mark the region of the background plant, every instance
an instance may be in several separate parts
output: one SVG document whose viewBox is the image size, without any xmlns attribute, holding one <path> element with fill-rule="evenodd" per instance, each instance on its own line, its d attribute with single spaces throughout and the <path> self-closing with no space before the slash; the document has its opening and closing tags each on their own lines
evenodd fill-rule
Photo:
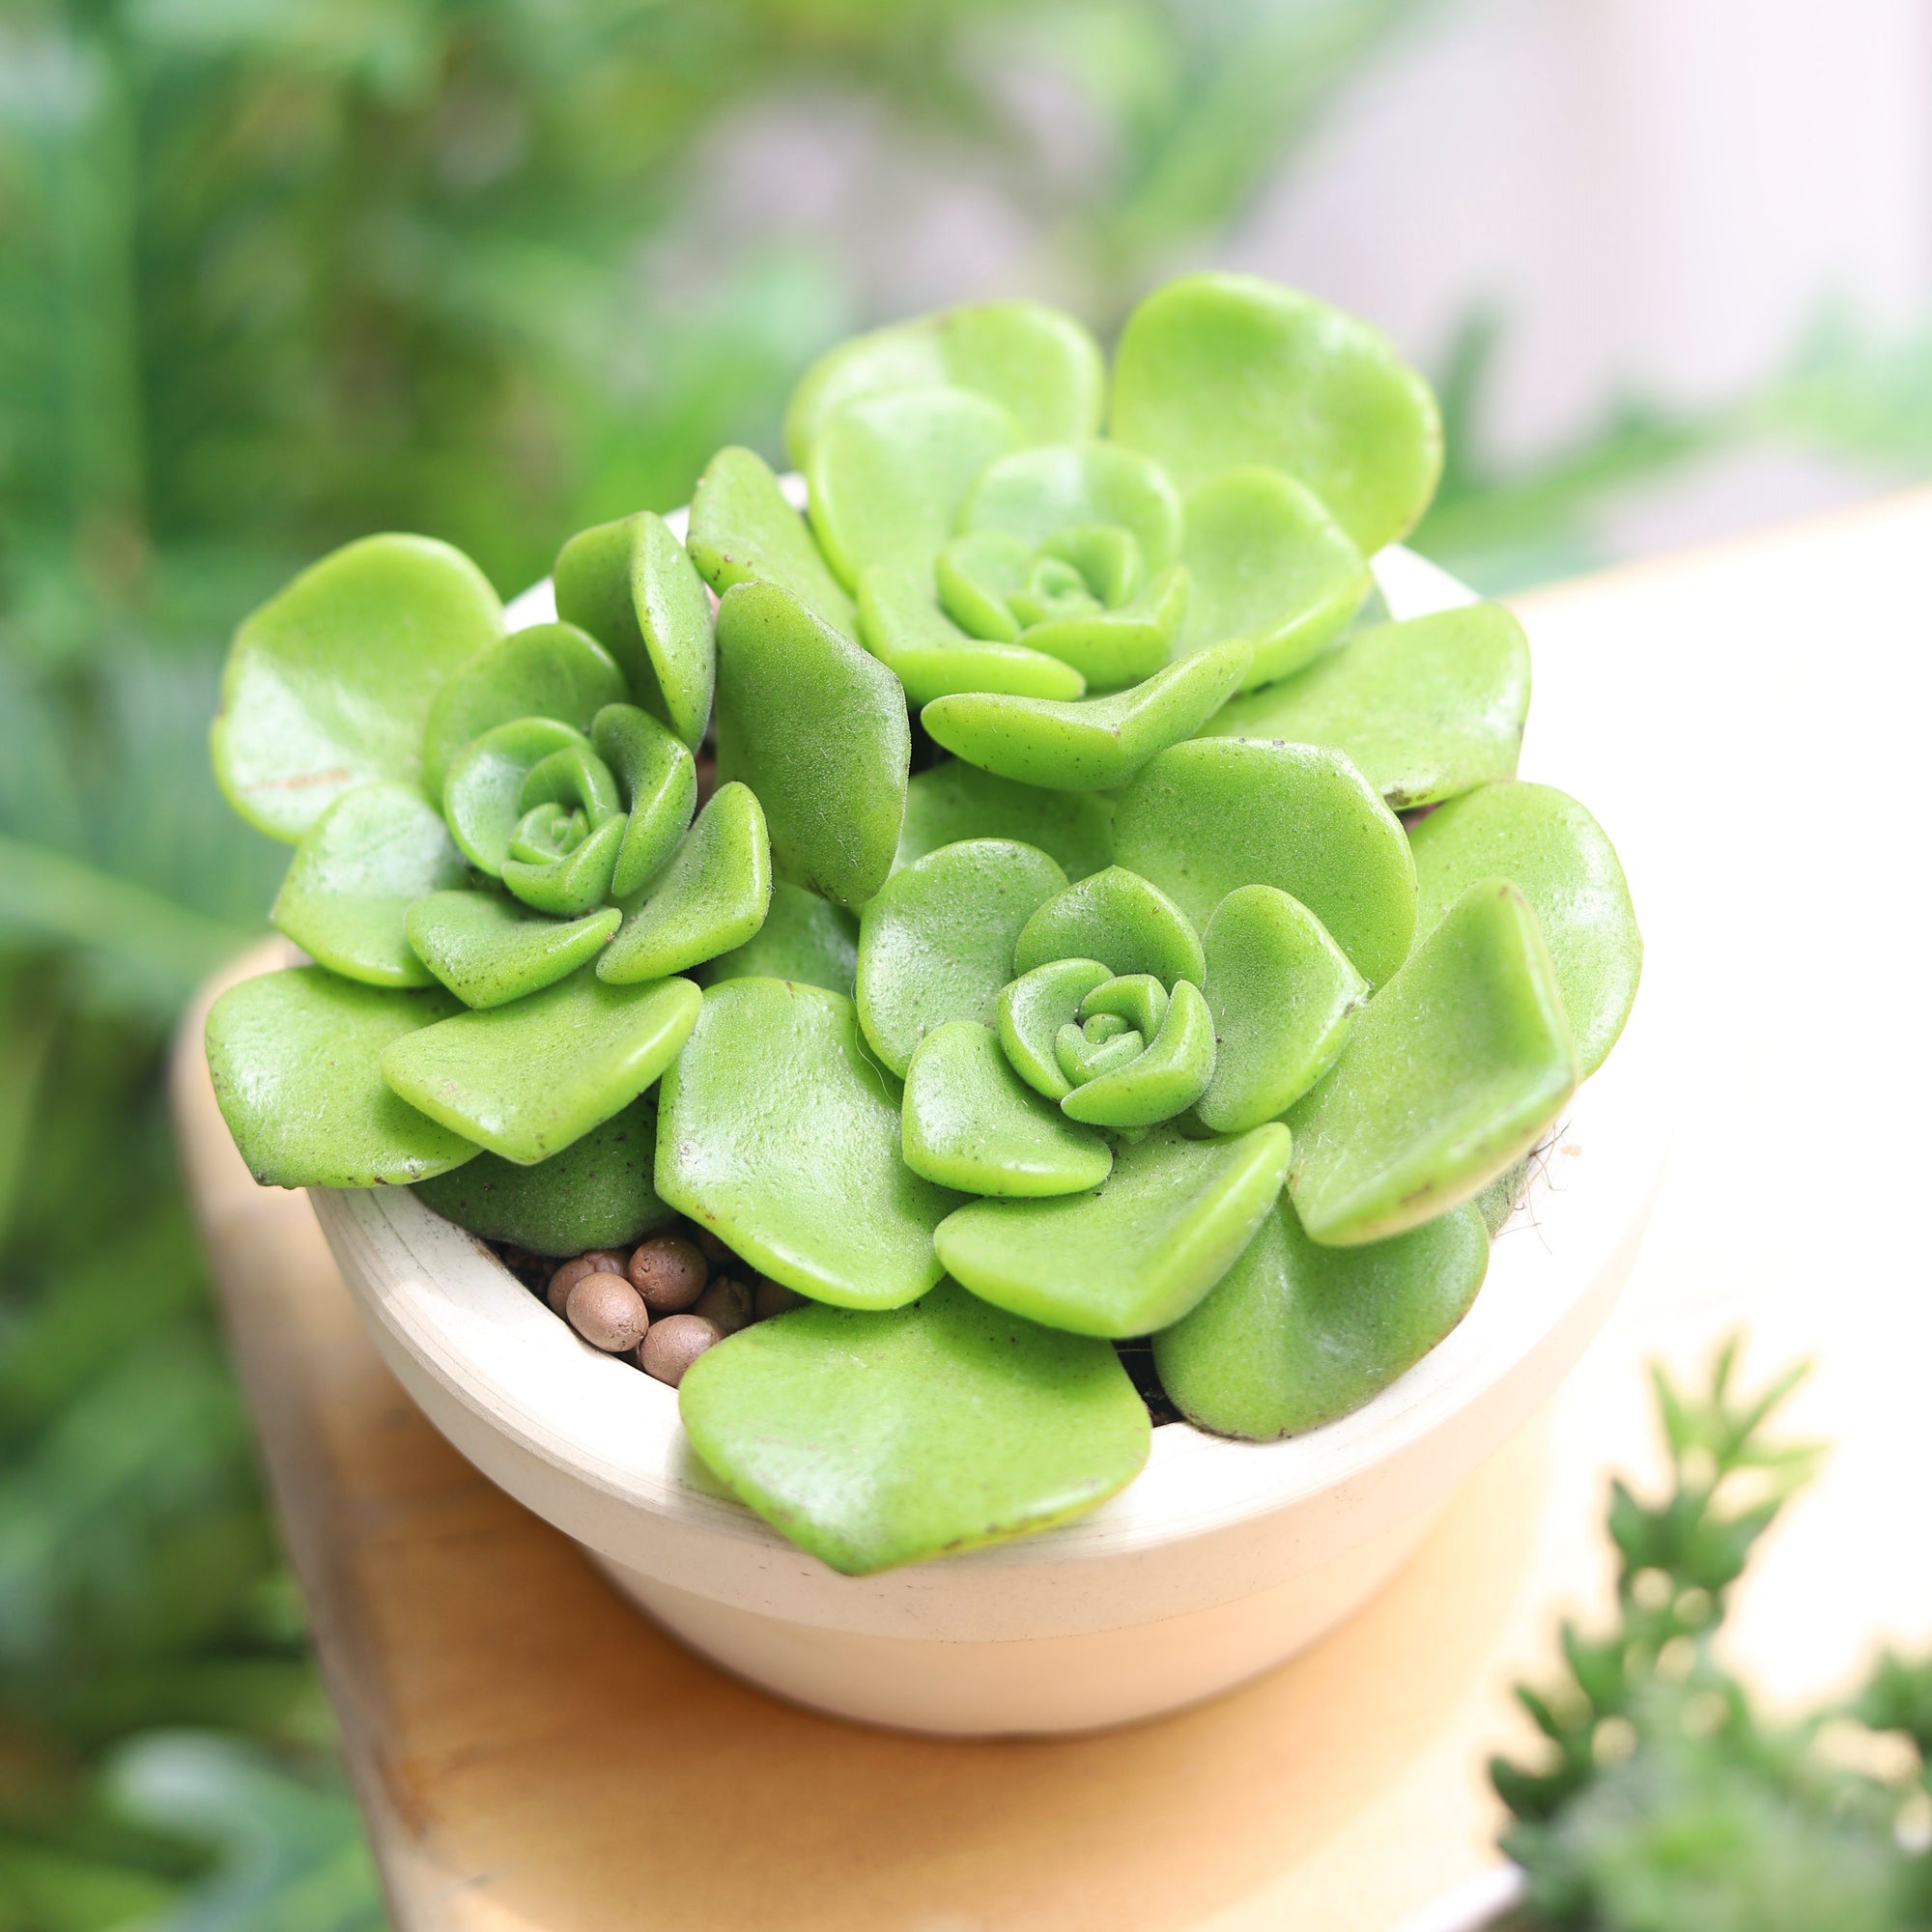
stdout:
<svg viewBox="0 0 1932 1932">
<path fill-rule="evenodd" d="M 321 0 L 16 0 L 0 24 L 0 1928 L 58 1932 L 174 1914 L 180 1925 L 357 1926 L 376 1911 L 346 1799 L 325 1783 L 326 1721 L 268 1526 L 164 1134 L 157 1069 L 168 1024 L 199 976 L 259 930 L 285 856 L 228 815 L 209 781 L 203 732 L 229 627 L 309 556 L 373 527 L 419 528 L 464 546 L 507 592 L 536 577 L 567 531 L 636 508 L 678 503 L 710 450 L 736 438 L 776 455 L 779 411 L 795 376 L 828 340 L 868 320 L 867 289 L 838 242 L 709 232 L 701 189 L 737 113 L 784 90 L 836 88 L 879 114 L 910 151 L 980 170 L 1039 231 L 1066 298 L 1105 334 L 1141 290 L 1212 244 L 1350 79 L 1428 9 L 1411 0 L 402 0 L 357 8 Z M 1482 460 L 1483 385 L 1509 346 L 1500 322 L 1475 317 L 1446 376 L 1452 467 L 1423 540 L 1493 589 L 1574 565 L 1606 497 L 1741 438 L 1798 437 L 1909 470 L 1932 458 L 1932 352 L 1832 324 L 1772 392 L 1695 418 L 1621 403 L 1588 443 L 1521 474 Z M 1098 164 L 1068 167 L 1019 70 L 1083 115 Z"/>
</svg>

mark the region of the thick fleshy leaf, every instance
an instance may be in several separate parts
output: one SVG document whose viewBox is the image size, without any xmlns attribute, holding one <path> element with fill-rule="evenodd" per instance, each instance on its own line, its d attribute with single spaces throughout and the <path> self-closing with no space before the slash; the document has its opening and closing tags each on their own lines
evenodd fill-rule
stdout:
<svg viewBox="0 0 1932 1932">
<path fill-rule="evenodd" d="M 689 554 L 703 578 L 720 596 L 735 584 L 752 581 L 777 585 L 849 640 L 857 636 L 857 615 L 852 600 L 830 567 L 803 518 L 790 505 L 770 467 L 749 449 L 728 445 L 714 456 L 694 491 L 688 529 Z"/>
<path fill-rule="evenodd" d="M 1147 572 L 1158 573 L 1176 560 L 1179 551 L 1182 517 L 1179 495 L 1162 468 L 1137 451 L 1107 441 L 1026 449 L 993 462 L 976 483 L 962 509 L 960 527 L 966 531 L 998 530 L 1019 537 L 1037 547 L 1076 526 L 1119 526 L 1134 535 Z"/>
<path fill-rule="evenodd" d="M 1071 1079 L 1059 1064 L 1057 1041 L 1063 1028 L 1074 1023 L 1087 995 L 1113 978 L 1110 968 L 1097 960 L 1056 957 L 1020 975 L 1000 991 L 996 1009 L 996 1026 L 1002 1048 L 1013 1068 L 1037 1093 L 1057 1103 L 1071 1091 Z"/>
<path fill-rule="evenodd" d="M 1434 495 L 1443 459 L 1440 417 L 1429 385 L 1374 327 L 1304 295 L 1251 276 L 1208 272 L 1172 281 L 1143 301 L 1126 323 L 1116 355 L 1110 431 L 1120 442 L 1154 456 L 1185 491 L 1240 465 L 1264 464 L 1282 469 L 1313 490 L 1366 556 L 1412 527 Z"/>
<path fill-rule="evenodd" d="M 1465 1202 L 1528 1151 L 1560 1112 L 1577 1083 L 1577 1062 L 1554 968 L 1531 909 L 1516 886 L 1492 878 L 1468 889 L 1359 1016 L 1334 1068 L 1288 1116 L 1297 1143 L 1291 1187 L 1303 1227 L 1318 1242 L 1351 1246 L 1394 1236 Z"/>
<path fill-rule="evenodd" d="M 561 922 L 533 912 L 516 900 L 486 892 L 454 890 L 429 893 L 407 908 L 408 942 L 430 972 L 467 1006 L 475 1009 L 497 1008 L 555 983 L 594 958 L 617 928 L 622 916 L 615 907 L 605 907 L 573 921 Z"/>
<path fill-rule="evenodd" d="M 1116 690 L 1152 675 L 1173 655 L 1191 595 L 1191 581 L 1187 569 L 1177 564 L 1158 573 L 1129 601 L 1115 609 L 1102 609 L 1046 617 L 1021 632 L 1021 646 L 1053 655 L 1079 671 L 1096 691 Z"/>
<path fill-rule="evenodd" d="M 883 1315 L 807 1307 L 750 1327 L 698 1358 L 679 1385 L 680 1416 L 697 1453 L 731 1492 L 784 1535 L 837 1571 L 860 1576 L 1031 1533 L 1083 1513 L 1125 1486 L 1146 1463 L 1151 1435 L 1148 1414 L 1112 1348 L 1007 1317 L 947 1283 L 914 1305 Z"/>
<path fill-rule="evenodd" d="M 421 786 L 424 732 L 433 702 L 443 682 L 502 633 L 502 607 L 486 578 L 463 554 L 432 538 L 383 534 L 353 543 L 321 559 L 242 623 L 230 651 L 211 741 L 215 774 L 225 796 L 242 816 L 271 836 L 294 842 L 343 791 L 377 780 Z"/>
<path fill-rule="evenodd" d="M 1095 988 L 1082 1000 L 1079 1015 L 1083 1021 L 1100 1013 L 1116 1016 L 1150 1039 L 1160 1030 L 1170 1004 L 1167 990 L 1160 980 L 1151 973 L 1116 976 Z"/>
<path fill-rule="evenodd" d="M 939 601 L 946 611 L 970 637 L 1007 642 L 1016 641 L 1024 625 L 1011 609 L 1011 598 L 1025 587 L 1037 556 L 1037 547 L 1023 538 L 999 530 L 980 530 L 956 537 L 944 547 L 935 560 L 934 573 Z"/>
<path fill-rule="evenodd" d="M 1116 822 L 1117 861 L 1160 887 L 1200 925 L 1230 892 L 1248 884 L 1271 884 L 1307 905 L 1371 985 L 1386 980 L 1406 955 L 1415 927 L 1414 866 L 1402 826 L 1345 755 L 1330 750 L 1224 739 L 1204 739 L 1174 747 L 1152 759 L 1119 802 Z"/>
<path fill-rule="evenodd" d="M 850 591 L 867 568 L 884 567 L 906 573 L 924 589 L 933 588 L 932 562 L 953 533 L 966 494 L 981 470 L 1019 440 L 1016 423 L 999 405 L 971 390 L 935 386 L 888 392 L 851 402 L 822 424 L 805 466 L 813 531 L 829 564 Z"/>
<path fill-rule="evenodd" d="M 1074 884 L 1040 908 L 1022 930 L 1015 948 L 1013 972 L 1024 975 L 1053 960 L 1080 958 L 1101 961 L 1116 977 L 1149 973 L 1167 986 L 1183 978 L 1200 986 L 1207 973 L 1200 939 L 1192 923 L 1172 900 L 1143 877 L 1116 865 Z"/>
<path fill-rule="evenodd" d="M 922 1038 L 935 1027 L 956 1019 L 992 1024 L 1001 988 L 1012 978 L 1015 942 L 1038 908 L 1065 887 L 1065 875 L 1047 854 L 1025 844 L 1001 840 L 976 840 L 949 845 L 894 873 L 861 914 L 856 1000 L 867 1039 L 881 1061 L 902 1078 Z"/>
<path fill-rule="evenodd" d="M 868 1056 L 862 1042 L 853 1003 L 822 988 L 773 980 L 741 980 L 709 991 L 693 1036 L 663 1083 L 657 1181 L 661 1195 L 766 1274 L 810 1298 L 867 1310 L 897 1307 L 923 1294 L 942 1275 L 931 1233 L 959 1198 L 915 1175 L 900 1159 L 900 1089 Z"/>
<path fill-rule="evenodd" d="M 643 899 L 629 910 L 622 928 L 597 960 L 598 977 L 612 983 L 628 983 L 680 973 L 748 942 L 764 923 L 773 888 L 765 817 L 755 796 L 744 784 L 730 781 L 716 791 Z"/>
<path fill-rule="evenodd" d="M 1063 1025 L 1055 1037 L 1055 1056 L 1061 1070 L 1075 1092 L 1138 1059 L 1148 1043 L 1142 1034 L 1120 1023 L 1112 1026 L 1091 1021 L 1086 1026 Z"/>
<path fill-rule="evenodd" d="M 1410 836 L 1419 879 L 1418 932 L 1428 932 L 1469 886 L 1484 877 L 1507 877 L 1520 890 L 1534 911 L 1553 961 L 1583 1078 L 1600 1067 L 1620 1034 L 1634 999 L 1641 971 L 1643 943 L 1616 852 L 1593 816 L 1578 802 L 1548 786 L 1510 781 L 1484 787 L 1453 801 L 1416 825 Z"/>
<path fill-rule="evenodd" d="M 1093 793 L 1045 790 L 998 777 L 962 760 L 948 759 L 910 778 L 895 867 L 909 865 L 941 846 L 970 838 L 992 838 L 1017 840 L 1045 850 L 1074 881 L 1112 863 L 1113 800 Z"/>
<path fill-rule="evenodd" d="M 623 801 L 613 774 L 586 741 L 580 739 L 546 755 L 526 774 L 519 795 L 520 810 L 526 815 L 538 806 L 555 804 L 567 812 L 581 811 L 586 828 L 596 828 L 624 812 Z"/>
<path fill-rule="evenodd" d="M 706 988 L 734 979 L 772 978 L 819 986 L 851 997 L 855 982 L 858 929 L 855 915 L 782 880 L 774 881 L 768 913 L 757 932 L 743 945 L 701 965 L 692 975 Z"/>
<path fill-rule="evenodd" d="M 567 919 L 580 917 L 600 907 L 608 896 L 627 821 L 622 816 L 613 816 L 598 826 L 571 849 L 555 857 L 531 863 L 514 856 L 505 860 L 499 872 L 504 886 L 526 904 L 546 915 Z"/>
<path fill-rule="evenodd" d="M 923 724 L 934 739 L 962 758 L 1007 779 L 1055 789 L 1105 789 L 1123 784 L 1158 752 L 1193 734 L 1229 699 L 1244 675 L 1250 655 L 1246 644 L 1237 642 L 1208 650 L 1167 668 L 1138 685 L 1109 696 L 1059 701 L 986 694 L 955 695 L 929 703 L 920 712 Z"/>
<path fill-rule="evenodd" d="M 548 1159 L 630 1104 L 676 1056 L 696 1019 L 701 994 L 688 979 L 612 987 L 583 969 L 570 978 L 503 1008 L 460 1013 L 393 1042 L 382 1056 L 383 1078 L 413 1106 L 510 1161 L 529 1165 Z"/>
<path fill-rule="evenodd" d="M 524 811 L 523 787 L 531 770 L 556 752 L 575 746 L 588 750 L 588 740 L 563 722 L 545 718 L 519 719 L 496 727 L 469 743 L 453 760 L 442 790 L 443 814 L 453 838 L 474 867 L 492 876 L 499 875 Z"/>
<path fill-rule="evenodd" d="M 1441 800 L 1514 775 L 1530 699 L 1530 662 L 1527 643 L 1515 617 L 1498 604 L 1480 604 L 1364 630 L 1340 648 L 1277 688 L 1236 698 L 1206 726 L 1206 734 L 1322 745 L 1343 751 L 1396 811 Z"/>
<path fill-rule="evenodd" d="M 906 572 L 876 568 L 865 571 L 859 588 L 859 636 L 867 648 L 897 676 L 915 705 L 956 692 L 995 691 L 1048 697 L 1076 698 L 1086 691 L 1086 680 L 1069 663 L 1022 645 L 974 639 L 952 623 L 926 589 Z"/>
<path fill-rule="evenodd" d="M 910 387 L 949 384 L 986 395 L 1010 412 L 1027 441 L 1049 442 L 1086 438 L 1097 432 L 1104 403 L 1105 372 L 1100 351 L 1089 332 L 1071 317 L 1037 302 L 1009 300 L 955 308 L 862 334 L 834 348 L 808 371 L 795 390 L 786 413 L 784 438 L 794 465 L 803 470 L 820 430 L 835 413 L 859 398 Z"/>
<path fill-rule="evenodd" d="M 384 990 L 346 980 L 319 967 L 301 967 L 246 980 L 222 994 L 210 1010 L 205 1042 L 215 1097 L 239 1151 L 257 1181 L 264 1185 L 357 1187 L 415 1181 L 462 1164 L 477 1152 L 474 1143 L 410 1106 L 384 1084 L 379 1064 L 385 1047 L 455 1012 L 455 1002 L 439 988 L 423 991 Z"/>
<path fill-rule="evenodd" d="M 1303 1433 L 1356 1410 L 1428 1353 L 1458 1324 L 1473 1302 L 1487 1270 L 1490 1244 L 1479 1212 L 1467 1205 L 1393 1239 L 1351 1248 L 1323 1247 L 1308 1238 L 1285 1196 L 1220 1284 L 1190 1314 L 1153 1338 L 1154 1356 L 1163 1386 L 1189 1422 L 1218 1434 L 1264 1441 Z"/>
<path fill-rule="evenodd" d="M 440 817 L 413 787 L 377 782 L 344 794 L 304 833 L 270 912 L 271 923 L 321 964 L 364 983 L 395 987 L 427 986 L 432 979 L 411 947 L 406 930 L 408 905 L 421 895 L 464 883 L 469 870 Z"/>
<path fill-rule="evenodd" d="M 1195 1110 L 1202 1124 L 1216 1133 L 1239 1132 L 1280 1115 L 1310 1089 L 1333 1063 L 1368 995 L 1368 985 L 1312 913 L 1296 899 L 1271 886 L 1252 885 L 1231 892 L 1214 910 L 1202 938 L 1208 969 L 1205 989 L 1218 1045 L 1213 1079 Z"/>
<path fill-rule="evenodd" d="M 648 1093 L 558 1153 L 533 1166 L 521 1166 L 485 1151 L 453 1172 L 416 1184 L 415 1193 L 434 1210 L 483 1239 L 512 1243 L 533 1254 L 554 1258 L 572 1257 L 595 1248 L 622 1248 L 674 1218 L 674 1211 L 657 1196 L 652 1182 L 657 1126 L 656 1096 Z"/>
<path fill-rule="evenodd" d="M 440 802 L 450 764 L 465 747 L 493 727 L 526 717 L 554 718 L 586 733 L 600 708 L 626 698 L 627 685 L 617 663 L 596 639 L 571 622 L 551 622 L 528 627 L 487 645 L 444 682 L 431 705 L 422 753 L 422 783 L 430 798 Z"/>
<path fill-rule="evenodd" d="M 645 511 L 582 531 L 569 540 L 556 558 L 554 575 L 557 612 L 601 639 L 623 668 L 633 701 L 662 722 L 694 751 L 701 740 L 710 711 L 714 675 L 713 625 L 705 585 L 683 545 L 656 514 Z"/>
<path fill-rule="evenodd" d="M 1254 655 L 1243 689 L 1270 685 L 1308 665 L 1347 627 L 1374 586 L 1364 557 L 1311 491 L 1278 469 L 1250 466 L 1212 477 L 1188 497 L 1182 556 L 1191 583 L 1179 648 L 1183 654 L 1236 638 L 1249 642 Z"/>
<path fill-rule="evenodd" d="M 1120 1147 L 1111 1178 L 1095 1192 L 1036 1202 L 972 1202 L 942 1221 L 936 1239 L 946 1269 L 974 1293 L 1015 1314 L 1077 1333 L 1123 1338 L 1162 1329 L 1196 1305 L 1234 1264 L 1279 1195 L 1290 1153 L 1290 1132 L 1272 1122 L 1232 1141 L 1189 1141 L 1170 1127 L 1157 1127 L 1140 1142 Z"/>
<path fill-rule="evenodd" d="M 1149 576 L 1142 547 L 1133 532 L 1119 524 L 1073 526 L 1045 540 L 1039 554 L 1064 561 L 1075 567 L 1090 594 L 1108 610 L 1117 610 L 1137 596 Z"/>
<path fill-rule="evenodd" d="M 740 780 L 752 787 L 766 813 L 775 874 L 833 901 L 858 910 L 877 893 L 891 871 L 903 815 L 912 741 L 903 690 L 886 667 L 819 620 L 783 588 L 761 582 L 739 584 L 725 594 L 719 611 L 718 770 L 721 781 Z"/>
<path fill-rule="evenodd" d="M 1062 1102 L 1063 1112 L 1072 1120 L 1119 1130 L 1145 1128 L 1174 1118 L 1195 1104 L 1208 1089 L 1217 1060 L 1214 1024 L 1205 998 L 1197 986 L 1184 979 L 1177 980 L 1160 1027 L 1132 1061 L 1077 1086 Z"/>
<path fill-rule="evenodd" d="M 1021 1080 L 1009 1063 L 994 1033 L 976 1021 L 950 1022 L 925 1035 L 907 1072 L 902 1118 L 902 1153 L 908 1167 L 924 1178 L 958 1191 L 996 1197 L 1037 1198 L 1083 1191 L 1100 1185 L 1112 1167 L 1112 1154 L 1103 1136 L 1074 1123 Z"/>
<path fill-rule="evenodd" d="M 611 879 L 611 895 L 621 899 L 636 894 L 655 876 L 691 824 L 696 802 L 696 765 L 690 751 L 665 724 L 634 705 L 611 705 L 598 713 L 590 730 L 594 748 L 615 779 L 629 817 Z"/>
</svg>

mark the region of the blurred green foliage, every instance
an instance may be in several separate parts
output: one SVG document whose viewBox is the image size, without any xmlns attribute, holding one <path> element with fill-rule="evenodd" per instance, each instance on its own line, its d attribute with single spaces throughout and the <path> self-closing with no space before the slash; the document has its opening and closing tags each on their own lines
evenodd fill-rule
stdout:
<svg viewBox="0 0 1932 1932">
<path fill-rule="evenodd" d="M 0 19 L 0 1932 L 71 1932 L 134 1923 L 344 1932 L 376 1922 L 374 1882 L 328 1759 L 327 1719 L 265 1513 L 166 1140 L 158 1075 L 166 1030 L 198 979 L 259 930 L 285 857 L 221 807 L 204 754 L 221 651 L 235 618 L 318 552 L 375 527 L 427 530 L 469 550 L 506 593 L 540 576 L 563 536 L 597 518 L 677 503 L 720 441 L 775 447 L 781 398 L 813 353 L 869 316 L 863 242 L 824 221 L 733 225 L 711 188 L 746 114 L 803 96 L 988 187 L 1037 239 L 1040 283 L 1109 330 L 1142 288 L 1210 247 L 1332 99 L 1430 0 L 13 0 Z M 1743 434 L 1796 434 L 1915 465 L 1932 448 L 1932 359 L 1916 344 L 1879 355 L 1839 331 L 1768 403 L 1690 422 L 1627 410 L 1598 439 L 1527 476 L 1496 474 L 1472 457 L 1494 331 L 1477 321 L 1450 371 L 1453 469 L 1427 541 L 1497 582 L 1568 560 L 1603 494 Z"/>
</svg>

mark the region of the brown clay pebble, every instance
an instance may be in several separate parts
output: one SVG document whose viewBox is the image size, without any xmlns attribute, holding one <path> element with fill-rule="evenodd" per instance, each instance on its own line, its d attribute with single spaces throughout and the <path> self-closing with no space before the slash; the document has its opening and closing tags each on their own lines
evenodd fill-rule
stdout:
<svg viewBox="0 0 1932 1932">
<path fill-rule="evenodd" d="M 569 1292 L 564 1312 L 571 1324 L 584 1340 L 600 1350 L 614 1353 L 632 1350 L 646 1337 L 650 1317 L 640 1295 L 621 1275 L 600 1270 L 585 1274 Z"/>
<path fill-rule="evenodd" d="M 729 1277 L 721 1277 L 713 1281 L 696 1302 L 693 1312 L 718 1328 L 721 1334 L 728 1336 L 750 1325 L 753 1320 L 753 1295 L 746 1283 Z"/>
<path fill-rule="evenodd" d="M 803 1305 L 809 1299 L 767 1276 L 760 1275 L 756 1279 L 753 1295 L 754 1320 L 761 1321 Z"/>
<path fill-rule="evenodd" d="M 653 1322 L 637 1351 L 638 1364 L 653 1378 L 675 1388 L 694 1360 L 723 1338 L 720 1330 L 710 1321 L 693 1313 L 672 1314 Z"/>
<path fill-rule="evenodd" d="M 714 1267 L 727 1264 L 735 1258 L 721 1238 L 714 1232 L 700 1224 L 694 1223 L 691 1237 L 703 1253 Z"/>
<path fill-rule="evenodd" d="M 677 1236 L 658 1236 L 644 1241 L 630 1256 L 628 1277 L 655 1317 L 689 1310 L 703 1292 L 709 1271 L 703 1255 L 696 1245 Z"/>
<path fill-rule="evenodd" d="M 546 1296 L 551 1308 L 560 1315 L 564 1313 L 566 1301 L 577 1282 L 592 1272 L 625 1273 L 625 1256 L 611 1250 L 593 1250 L 561 1264 L 550 1277 Z"/>
</svg>

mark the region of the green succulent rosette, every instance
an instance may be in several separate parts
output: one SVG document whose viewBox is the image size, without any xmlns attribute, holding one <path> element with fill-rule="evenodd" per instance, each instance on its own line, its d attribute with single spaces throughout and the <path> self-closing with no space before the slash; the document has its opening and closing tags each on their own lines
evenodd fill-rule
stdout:
<svg viewBox="0 0 1932 1932">
<path fill-rule="evenodd" d="M 427 539 L 377 536 L 326 558 L 241 627 L 213 739 L 217 773 L 240 811 L 298 846 L 273 919 L 313 962 L 237 986 L 210 1015 L 210 1065 L 237 1144 L 265 1183 L 350 1186 L 401 1182 L 475 1233 L 554 1255 L 626 1241 L 681 1214 L 808 1304 L 731 1335 L 692 1363 L 677 1397 L 695 1448 L 732 1493 L 826 1563 L 858 1574 L 1017 1535 L 1093 1506 L 1132 1480 L 1149 1451 L 1149 1415 L 1114 1344 L 1148 1336 L 1168 1397 L 1197 1427 L 1263 1440 L 1321 1426 L 1365 1402 L 1435 1346 L 1473 1302 L 1525 1158 L 1615 1041 L 1635 993 L 1641 944 L 1614 850 L 1581 805 L 1514 775 L 1530 693 L 1527 644 L 1508 612 L 1482 603 L 1405 622 L 1372 622 L 1370 558 L 1426 509 L 1442 459 L 1430 390 L 1373 329 L 1308 298 L 1245 276 L 1198 275 L 1158 290 L 1129 318 L 1111 369 L 1078 323 L 1029 301 L 965 308 L 856 337 L 807 372 L 786 417 L 792 483 L 746 448 L 719 451 L 696 488 L 685 531 L 646 512 L 573 536 L 556 558 L 556 619 L 512 633 L 473 565 Z"/>
</svg>

